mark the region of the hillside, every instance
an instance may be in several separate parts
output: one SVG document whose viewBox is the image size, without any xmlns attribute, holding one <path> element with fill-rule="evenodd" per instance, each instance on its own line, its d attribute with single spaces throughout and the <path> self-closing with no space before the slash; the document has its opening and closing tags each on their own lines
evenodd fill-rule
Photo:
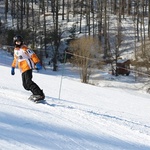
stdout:
<svg viewBox="0 0 150 150">
<path fill-rule="evenodd" d="M 10 75 L 10 66 L 12 58 L 4 53 L 3 51 L 0 51 L 0 73 L 1 71 L 0 80 L 0 103 L 1 107 L 0 112 L 0 149 L 3 150 L 63 150 L 61 149 L 68 150 L 150 150 L 150 95 L 139 92 L 128 88 L 124 89 L 112 87 L 98 87 L 87 84 L 80 83 L 77 76 L 75 74 L 71 74 L 71 68 L 65 65 L 65 73 L 62 77 L 62 68 L 58 72 L 54 72 L 49 69 L 33 73 L 33 78 L 43 89 L 45 93 L 47 104 L 35 104 L 27 99 L 31 93 L 23 89 L 21 79 L 20 71 L 16 68 L 16 74 L 13 76 Z M 131 84 L 130 82 L 125 84 Z"/>
</svg>

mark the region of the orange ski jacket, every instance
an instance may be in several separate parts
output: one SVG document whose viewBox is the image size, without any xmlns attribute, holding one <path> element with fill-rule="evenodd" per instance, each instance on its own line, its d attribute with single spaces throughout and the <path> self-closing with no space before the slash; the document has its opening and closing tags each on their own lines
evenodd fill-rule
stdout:
<svg viewBox="0 0 150 150">
<path fill-rule="evenodd" d="M 28 70 L 33 69 L 35 68 L 35 64 L 39 62 L 40 62 L 40 61 L 36 54 L 25 45 L 22 45 L 21 48 L 15 48 L 14 51 L 14 58 L 12 63 L 12 67 L 16 68 L 18 65 L 18 67 L 22 73 Z"/>
</svg>

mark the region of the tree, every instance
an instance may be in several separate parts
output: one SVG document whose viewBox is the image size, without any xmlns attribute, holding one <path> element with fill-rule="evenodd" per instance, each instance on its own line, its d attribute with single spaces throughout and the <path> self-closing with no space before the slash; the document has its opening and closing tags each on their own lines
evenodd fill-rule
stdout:
<svg viewBox="0 0 150 150">
<path fill-rule="evenodd" d="M 128 4 L 127 11 L 129 16 L 131 13 L 131 7 L 132 9 L 131 4 L 131 0 L 128 0 Z"/>
<path fill-rule="evenodd" d="M 150 40 L 150 1 L 148 1 L 148 36 Z"/>
<path fill-rule="evenodd" d="M 144 43 L 146 44 L 140 44 L 142 45 L 138 47 L 138 50 L 136 58 L 133 62 L 132 65 L 134 66 L 139 70 L 142 68 L 144 68 L 144 71 L 146 68 L 146 71 L 145 72 L 149 74 L 150 74 L 150 50 L 149 52 L 150 46 L 150 41 L 148 40 Z M 145 49 L 144 50 L 144 51 L 141 50 Z"/>
<path fill-rule="evenodd" d="M 100 46 L 98 38 L 94 38 L 89 36 L 87 37 L 83 37 L 79 39 L 75 40 L 71 42 L 69 47 L 70 51 L 72 51 L 74 55 L 73 62 L 73 64 L 78 66 L 80 70 L 80 74 L 81 80 L 83 83 L 88 83 L 90 75 L 91 75 L 93 67 L 94 68 L 101 67 L 99 66 L 98 65 L 100 61 L 101 47 L 102 46 Z"/>
</svg>

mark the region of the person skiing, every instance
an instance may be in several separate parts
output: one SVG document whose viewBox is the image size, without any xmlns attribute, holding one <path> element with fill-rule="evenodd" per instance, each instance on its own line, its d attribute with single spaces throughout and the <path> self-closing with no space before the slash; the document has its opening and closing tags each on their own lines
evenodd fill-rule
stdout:
<svg viewBox="0 0 150 150">
<path fill-rule="evenodd" d="M 12 63 L 11 74 L 11 75 L 15 75 L 15 68 L 18 66 L 22 74 L 22 82 L 24 89 L 28 90 L 32 92 L 32 95 L 28 98 L 36 102 L 42 100 L 44 100 L 45 96 L 43 92 L 40 88 L 36 83 L 32 81 L 32 70 L 35 69 L 39 70 L 43 68 L 42 67 L 40 63 L 40 61 L 36 54 L 23 43 L 23 37 L 19 35 L 16 35 L 15 37 L 14 35 L 13 42 L 15 46 L 14 49 L 14 58 Z"/>
</svg>

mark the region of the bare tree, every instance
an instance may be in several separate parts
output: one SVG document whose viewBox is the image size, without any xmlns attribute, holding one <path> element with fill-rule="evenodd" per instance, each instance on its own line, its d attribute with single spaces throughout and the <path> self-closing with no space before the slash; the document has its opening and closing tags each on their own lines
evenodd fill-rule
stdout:
<svg viewBox="0 0 150 150">
<path fill-rule="evenodd" d="M 7 24 L 7 19 L 8 7 L 8 0 L 5 0 L 5 24 Z"/>
<path fill-rule="evenodd" d="M 75 40 L 70 44 L 70 48 L 73 52 L 74 56 L 73 63 L 78 66 L 80 70 L 80 74 L 81 80 L 83 83 L 88 83 L 90 75 L 92 74 L 92 68 L 101 67 L 96 65 L 101 63 L 98 62 L 100 62 L 101 46 L 99 44 L 99 40 L 97 38 L 89 37 L 82 37 L 82 38 Z"/>
<path fill-rule="evenodd" d="M 129 16 L 131 13 L 131 0 L 128 0 L 128 5 L 127 10 Z"/>
<path fill-rule="evenodd" d="M 150 40 L 150 1 L 148 1 L 148 36 Z"/>
<path fill-rule="evenodd" d="M 55 32 L 54 41 L 54 49 L 53 64 L 53 71 L 57 71 L 57 58 L 58 54 L 59 40 L 59 30 L 58 32 L 59 28 L 58 19 L 59 3 L 58 0 L 54 0 L 53 2 L 55 3 L 52 5 L 56 6 L 53 8 L 53 12 L 54 26 L 54 34 Z"/>
<path fill-rule="evenodd" d="M 150 45 L 150 41 L 148 40 L 146 41 L 145 42 L 145 46 L 144 44 L 140 44 L 142 45 L 138 47 L 138 50 L 136 56 L 136 60 L 134 60 L 132 65 L 134 65 L 139 71 L 142 67 L 143 69 L 142 68 L 143 72 L 146 68 L 146 71 L 145 72 L 149 74 L 150 74 L 150 51 L 149 53 Z M 144 54 L 142 50 L 142 49 L 144 49 Z"/>
<path fill-rule="evenodd" d="M 104 39 L 104 58 L 107 58 L 108 52 L 108 19 L 109 17 L 107 15 L 107 1 L 105 1 L 104 4 L 104 23 L 103 27 Z"/>
</svg>

